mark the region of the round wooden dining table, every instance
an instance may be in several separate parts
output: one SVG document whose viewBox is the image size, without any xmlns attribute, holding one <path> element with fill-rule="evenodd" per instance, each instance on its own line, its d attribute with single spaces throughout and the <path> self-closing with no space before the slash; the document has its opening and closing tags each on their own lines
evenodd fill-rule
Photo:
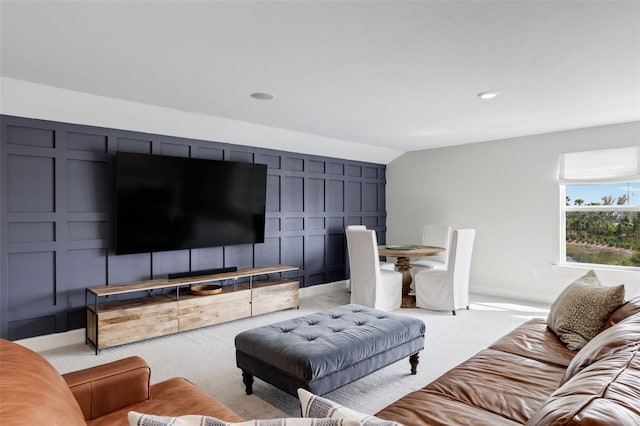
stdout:
<svg viewBox="0 0 640 426">
<path fill-rule="evenodd" d="M 425 257 L 435 255 L 445 250 L 443 247 L 419 245 L 380 245 L 378 248 L 380 256 L 396 257 L 395 269 L 403 274 L 402 283 L 402 308 L 416 308 L 415 296 L 410 295 L 411 290 L 410 287 L 412 280 L 410 272 L 412 267 L 410 261 L 414 257 Z"/>
</svg>

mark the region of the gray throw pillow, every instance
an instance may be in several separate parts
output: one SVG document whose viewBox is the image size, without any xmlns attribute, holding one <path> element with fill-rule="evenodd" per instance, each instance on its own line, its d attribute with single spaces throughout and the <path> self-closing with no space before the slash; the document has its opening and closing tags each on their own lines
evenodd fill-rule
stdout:
<svg viewBox="0 0 640 426">
<path fill-rule="evenodd" d="M 579 350 L 590 340 L 598 334 L 611 314 L 624 303 L 624 285 L 609 287 L 604 287 L 592 269 L 583 276 L 575 281 L 565 288 L 551 306 L 547 321 L 548 326 L 570 350 Z"/>
</svg>

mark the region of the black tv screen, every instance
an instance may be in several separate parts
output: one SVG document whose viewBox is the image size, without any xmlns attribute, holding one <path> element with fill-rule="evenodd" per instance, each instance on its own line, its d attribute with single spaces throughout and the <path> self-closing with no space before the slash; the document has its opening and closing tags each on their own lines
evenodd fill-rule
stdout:
<svg viewBox="0 0 640 426">
<path fill-rule="evenodd" d="M 264 242 L 267 165 L 259 164 L 162 156 L 119 152 L 116 157 L 115 253 L 120 254 L 151 252 Z"/>
</svg>

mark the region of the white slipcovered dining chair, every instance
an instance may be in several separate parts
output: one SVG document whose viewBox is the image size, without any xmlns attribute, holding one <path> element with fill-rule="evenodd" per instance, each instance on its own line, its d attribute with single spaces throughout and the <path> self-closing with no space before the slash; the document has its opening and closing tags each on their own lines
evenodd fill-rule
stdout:
<svg viewBox="0 0 640 426">
<path fill-rule="evenodd" d="M 451 310 L 454 316 L 456 309 L 469 307 L 469 284 L 470 270 L 475 234 L 475 229 L 458 229 L 453 231 L 448 253 L 448 265 L 447 270 L 427 269 L 417 272 L 414 279 L 416 298 L 416 307 L 434 310 Z"/>
<path fill-rule="evenodd" d="M 423 230 L 421 244 L 427 246 L 443 247 L 445 250 L 435 255 L 411 262 L 413 267 L 420 267 L 438 269 L 442 270 L 447 269 L 448 257 L 447 251 L 450 245 L 451 235 L 451 226 L 445 225 L 424 225 Z"/>
<path fill-rule="evenodd" d="M 346 229 L 348 252 L 350 267 L 351 302 L 376 309 L 388 311 L 400 307 L 402 302 L 402 273 L 395 271 L 391 271 L 380 268 L 379 253 L 375 230 L 357 229 Z"/>
<path fill-rule="evenodd" d="M 395 265 L 393 262 L 381 261 L 380 262 L 380 267 L 383 269 L 393 271 L 395 270 Z M 358 229 L 362 230 L 367 229 L 365 225 L 347 225 L 344 230 L 354 229 Z"/>
</svg>

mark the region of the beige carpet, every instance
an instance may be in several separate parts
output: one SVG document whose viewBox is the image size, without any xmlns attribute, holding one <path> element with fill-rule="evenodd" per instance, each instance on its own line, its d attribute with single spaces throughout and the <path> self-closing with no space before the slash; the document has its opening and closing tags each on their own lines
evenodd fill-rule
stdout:
<svg viewBox="0 0 640 426">
<path fill-rule="evenodd" d="M 300 310 L 287 310 L 146 341 L 103 350 L 96 357 L 92 346 L 78 344 L 41 352 L 59 371 L 63 373 L 134 355 L 143 357 L 151 367 L 153 383 L 175 376 L 185 377 L 223 402 L 245 419 L 299 416 L 299 407 L 297 399 L 257 379 L 254 384 L 254 395 L 246 396 L 240 370 L 235 365 L 234 337 L 244 330 L 348 303 L 349 295 L 345 290 L 302 298 Z M 449 312 L 435 312 L 418 309 L 399 309 L 393 312 L 422 319 L 426 324 L 426 347 L 420 354 L 420 362 L 417 375 L 411 377 L 409 360 L 403 360 L 326 395 L 330 399 L 359 411 L 373 414 L 407 393 L 422 387 L 456 365 L 490 344 L 502 335 L 530 318 L 537 317 L 546 318 L 548 307 L 535 304 L 512 302 L 496 298 L 472 296 L 472 309 L 459 311 L 455 317 Z"/>
</svg>

